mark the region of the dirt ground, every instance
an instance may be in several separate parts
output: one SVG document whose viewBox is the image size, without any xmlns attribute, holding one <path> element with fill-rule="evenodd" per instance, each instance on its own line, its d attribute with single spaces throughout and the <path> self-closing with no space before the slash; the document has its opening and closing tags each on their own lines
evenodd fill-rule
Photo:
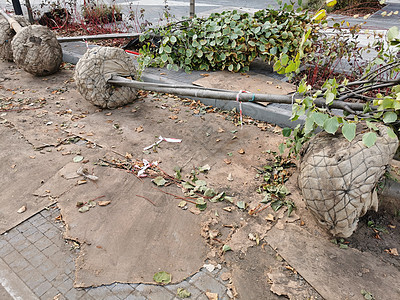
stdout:
<svg viewBox="0 0 400 300">
<path fill-rule="evenodd" d="M 3 212 L 2 229 L 6 231 L 55 200 L 60 207 L 66 230 L 64 237 L 81 242 L 81 255 L 77 261 L 75 286 L 94 286 L 116 282 L 152 282 L 152 273 L 172 268 L 173 281 L 180 281 L 194 273 L 205 263 L 214 265 L 222 264 L 231 271 L 223 276 L 236 299 L 364 299 L 369 292 L 377 299 L 394 299 L 400 297 L 399 277 L 400 273 L 400 225 L 398 213 L 390 209 L 368 214 L 361 219 L 358 230 L 350 239 L 332 242 L 332 238 L 318 226 L 306 207 L 297 187 L 295 167 L 290 170 L 293 174 L 285 184 L 291 193 L 286 197 L 297 207 L 289 217 L 286 206 L 276 211 L 261 202 L 265 196 L 257 192 L 264 179 L 256 172 L 272 161 L 282 139 L 280 128 L 245 117 L 243 129 L 237 124 L 238 116 L 235 112 L 223 112 L 178 97 L 145 93 L 134 103 L 118 110 L 100 110 L 86 102 L 75 90 L 73 79 L 73 66 L 65 65 L 59 73 L 45 78 L 36 78 L 16 68 L 14 64 L 0 61 L 0 103 L 1 149 L 14 149 L 1 156 L 4 170 L 0 180 L 17 196 L 19 189 L 33 198 L 29 200 L 16 197 L 11 205 L 3 205 L 9 200 L 1 196 L 0 205 L 8 210 Z M 193 180 L 193 174 L 217 192 L 232 197 L 222 201 L 211 202 L 209 197 L 204 197 L 207 207 L 202 212 L 182 191 L 182 181 Z M 139 179 L 134 175 L 143 165 L 143 159 L 159 163 L 147 171 L 148 177 Z M 142 150 L 157 141 L 159 136 L 182 139 L 181 143 L 162 142 L 158 147 Z M 157 187 L 151 180 L 161 175 L 167 182 Z M 134 258 L 128 250 L 134 247 L 142 250 Z M 182 178 L 179 182 L 173 178 L 178 165 Z M 75 172 L 81 168 L 85 174 L 99 177 L 94 180 Z M 35 167 L 40 169 L 40 180 L 31 174 Z M 26 150 L 19 152 L 18 139 L 23 141 Z M 149 269 L 149 263 L 158 266 L 159 270 Z M 87 212 L 79 212 L 78 202 L 80 207 L 87 207 Z M 255 209 L 262 209 L 259 213 L 252 214 Z M 25 212 L 16 212 L 25 206 Z M 198 255 L 190 256 L 198 249 Z"/>
</svg>

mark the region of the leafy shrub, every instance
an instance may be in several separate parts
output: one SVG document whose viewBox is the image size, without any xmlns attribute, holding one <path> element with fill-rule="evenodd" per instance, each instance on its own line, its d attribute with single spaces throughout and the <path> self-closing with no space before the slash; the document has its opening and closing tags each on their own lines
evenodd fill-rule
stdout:
<svg viewBox="0 0 400 300">
<path fill-rule="evenodd" d="M 197 18 L 184 20 L 180 22 L 155 29 L 151 29 L 141 36 L 139 40 L 145 44 L 141 50 L 142 57 L 138 61 L 144 66 L 151 65 L 177 70 L 181 68 L 188 72 L 195 70 L 227 70 L 235 72 L 245 72 L 249 70 L 250 63 L 258 57 L 264 60 L 270 61 L 284 54 L 290 57 L 296 56 L 303 35 L 307 26 L 314 25 L 307 12 L 294 9 L 293 4 L 285 4 L 280 10 L 267 9 L 258 11 L 252 16 L 247 13 L 240 13 L 235 10 L 212 14 L 207 18 Z M 316 30 L 312 30 L 311 35 L 304 46 L 305 51 L 311 51 L 312 40 L 316 38 Z M 154 45 L 149 42 L 155 37 L 160 37 L 160 42 Z"/>
</svg>

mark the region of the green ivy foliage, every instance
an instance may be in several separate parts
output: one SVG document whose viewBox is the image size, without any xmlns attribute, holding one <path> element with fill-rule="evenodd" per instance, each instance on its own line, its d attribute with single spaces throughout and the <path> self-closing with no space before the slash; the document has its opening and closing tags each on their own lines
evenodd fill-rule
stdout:
<svg viewBox="0 0 400 300">
<path fill-rule="evenodd" d="M 162 27 L 150 29 L 141 36 L 140 41 L 145 44 L 140 51 L 141 55 L 138 62 L 144 67 L 149 66 L 166 67 L 174 70 L 183 69 L 187 72 L 194 70 L 228 70 L 234 72 L 245 72 L 249 70 L 250 63 L 258 57 L 264 60 L 273 61 L 283 55 L 289 59 L 296 56 L 304 33 L 313 22 L 306 11 L 295 10 L 293 4 L 284 4 L 280 10 L 267 9 L 258 11 L 253 15 L 236 11 L 225 11 L 221 13 L 213 13 L 207 18 L 197 18 L 189 19 Z M 311 51 L 312 40 L 316 37 L 316 29 L 306 41 L 304 47 L 305 51 Z M 157 45 L 151 44 L 155 37 L 160 37 L 162 41 Z"/>
</svg>

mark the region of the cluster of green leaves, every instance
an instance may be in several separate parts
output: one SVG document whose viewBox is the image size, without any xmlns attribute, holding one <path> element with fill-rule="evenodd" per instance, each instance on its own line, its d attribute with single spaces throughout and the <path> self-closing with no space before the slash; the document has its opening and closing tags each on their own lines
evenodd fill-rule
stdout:
<svg viewBox="0 0 400 300">
<path fill-rule="evenodd" d="M 260 203 L 271 203 L 271 207 L 274 211 L 278 211 L 281 207 L 286 206 L 288 209 L 288 215 L 289 217 L 295 207 L 294 203 L 285 197 L 290 193 L 285 184 L 291 175 L 290 169 L 296 167 L 289 156 L 285 157 L 282 156 L 273 151 L 268 150 L 267 153 L 273 154 L 274 160 L 269 164 L 263 166 L 263 169 L 258 169 L 258 173 L 263 179 L 263 183 L 258 187 L 258 192 L 264 194 L 264 198 Z"/>
<path fill-rule="evenodd" d="M 295 57 L 298 51 L 303 33 L 313 22 L 309 15 L 306 11 L 295 10 L 293 3 L 283 5 L 280 10 L 267 9 L 258 11 L 253 16 L 246 13 L 240 13 L 235 10 L 212 14 L 207 18 L 193 18 L 158 28 L 153 28 L 141 35 L 140 40 L 144 45 L 140 51 L 141 55 L 138 60 L 142 69 L 148 65 L 164 67 L 175 70 L 181 68 L 188 72 L 195 70 L 227 70 L 235 72 L 244 72 L 249 70 L 249 65 L 257 57 L 270 61 L 279 58 L 282 54 L 288 58 Z M 313 36 L 309 39 L 304 39 L 305 49 L 311 50 L 311 42 Z M 151 44 L 155 36 L 162 37 L 159 45 Z"/>
<path fill-rule="evenodd" d="M 289 148 L 290 153 L 298 154 L 303 144 L 313 136 L 318 128 L 323 130 L 331 134 L 341 133 L 348 141 L 352 141 L 356 137 L 357 123 L 364 123 L 369 129 L 363 133 L 362 139 L 367 148 L 375 144 L 378 130 L 377 123 L 382 123 L 388 126 L 388 135 L 393 138 L 397 138 L 398 133 L 398 117 L 400 113 L 400 85 L 395 85 L 391 88 L 391 92 L 384 95 L 376 93 L 372 99 L 365 102 L 363 114 L 353 115 L 344 110 L 341 114 L 328 108 L 338 98 L 339 94 L 349 90 L 349 81 L 345 79 L 339 82 L 334 78 L 327 79 L 320 89 L 313 89 L 307 82 L 307 78 L 303 78 L 299 85 L 297 90 L 299 97 L 295 99 L 292 108 L 292 115 L 291 120 L 294 121 L 302 117 L 306 120 L 303 125 L 297 125 L 294 129 L 286 128 L 282 131 L 283 135 L 288 138 L 285 143 L 280 145 L 280 150 L 283 154 L 285 147 Z M 382 47 L 375 59 L 371 61 L 366 71 L 369 72 L 375 70 L 383 65 L 393 63 L 396 59 L 394 55 L 400 48 L 399 32 L 397 27 L 392 27 L 387 34 L 387 41 L 390 46 L 395 46 L 397 50 Z M 384 74 L 391 77 L 393 73 L 400 72 L 400 68 L 398 64 L 393 64 L 394 67 L 390 69 L 390 74 Z M 325 108 L 316 107 L 316 99 L 324 99 L 326 106 Z M 372 80 L 368 86 L 372 86 L 376 83 Z"/>
</svg>

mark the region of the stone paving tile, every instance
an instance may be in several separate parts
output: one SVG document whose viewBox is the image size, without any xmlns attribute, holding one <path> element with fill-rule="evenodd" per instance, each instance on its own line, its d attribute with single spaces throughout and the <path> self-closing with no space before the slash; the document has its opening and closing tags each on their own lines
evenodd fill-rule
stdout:
<svg viewBox="0 0 400 300">
<path fill-rule="evenodd" d="M 111 290 L 112 293 L 118 297 L 118 298 L 123 300 L 124 299 L 130 295 L 134 290 L 134 289 L 131 285 L 127 284 L 119 284 L 117 283 Z"/>
<path fill-rule="evenodd" d="M 51 260 L 56 260 L 56 262 L 59 262 L 59 257 L 57 256 L 61 251 L 60 247 L 54 244 L 51 244 L 51 245 L 42 251 L 42 252 L 45 256 Z"/>
<path fill-rule="evenodd" d="M 34 289 L 45 281 L 46 281 L 45 277 L 35 270 L 35 268 L 31 266 L 29 266 L 22 271 L 16 274 L 25 282 L 25 283 L 30 289 Z"/>
<path fill-rule="evenodd" d="M 88 293 L 85 290 L 81 289 L 71 288 L 64 296 L 65 298 L 69 300 L 74 300 L 82 298 L 82 300 L 83 299 L 88 298 L 91 296 L 86 294 Z M 85 297 L 83 298 L 81 297 Z"/>
<path fill-rule="evenodd" d="M 67 293 L 72 287 L 73 285 L 73 281 L 65 274 L 64 274 L 61 272 L 60 274 L 56 276 L 56 278 L 51 281 L 52 285 L 55 287 L 63 294 Z"/>
<path fill-rule="evenodd" d="M 3 258 L 4 261 L 9 265 L 14 262 L 21 258 L 21 256 L 18 252 L 14 251 L 11 252 L 5 256 Z"/>
<path fill-rule="evenodd" d="M 198 289 L 192 285 L 187 281 L 184 281 L 177 284 L 169 285 L 165 286 L 165 288 L 169 290 L 171 292 L 176 295 L 178 287 L 179 288 L 183 288 L 187 290 L 187 291 L 191 293 L 191 299 L 194 299 L 202 294 L 202 292 Z M 175 297 L 174 299 L 180 299 L 176 297 Z"/>
<path fill-rule="evenodd" d="M 174 294 L 169 291 L 164 287 L 162 286 L 142 284 L 138 286 L 133 294 L 135 294 L 135 292 L 140 292 L 136 295 L 141 295 L 148 299 L 153 300 L 169 300 L 174 298 Z"/>
<path fill-rule="evenodd" d="M 40 297 L 46 293 L 49 290 L 53 287 L 51 283 L 47 281 L 42 282 L 40 285 L 33 289 L 33 292 L 39 297 Z"/>
<path fill-rule="evenodd" d="M 105 286 L 99 286 L 101 287 L 91 288 L 86 289 L 88 295 L 92 296 L 94 298 L 99 300 L 103 300 L 106 294 L 107 293 L 111 293 L 110 289 L 109 289 Z"/>
<path fill-rule="evenodd" d="M 4 239 L 7 241 L 11 240 L 14 237 L 20 233 L 15 229 L 11 229 L 11 230 L 3 234 Z"/>
<path fill-rule="evenodd" d="M 34 243 L 34 245 L 39 249 L 37 250 L 42 251 L 48 247 L 52 244 L 52 241 L 50 240 L 45 236 L 43 236 L 43 237 Z"/>
<path fill-rule="evenodd" d="M 41 299 L 46 300 L 50 300 L 55 299 L 53 298 L 59 294 L 59 292 L 56 288 L 52 287 L 41 297 L 40 297 Z"/>
<path fill-rule="evenodd" d="M 30 236 L 38 231 L 36 227 L 33 225 L 29 223 L 30 224 L 30 228 L 27 228 L 29 229 L 23 231 L 22 233 L 25 237 L 29 237 Z"/>
<path fill-rule="evenodd" d="M 35 232 L 28 236 L 27 237 L 28 240 L 33 243 L 37 241 L 43 237 L 44 237 L 43 233 L 39 232 L 40 231 L 35 231 Z"/>
<path fill-rule="evenodd" d="M 12 242 L 12 245 L 15 250 L 20 251 L 21 251 L 28 247 L 32 245 L 32 243 L 24 237 L 24 238 L 16 242 Z"/>
<path fill-rule="evenodd" d="M 75 263 L 78 250 L 71 251 L 71 247 L 62 237 L 63 229 L 62 225 L 54 220 L 59 214 L 59 209 L 48 209 L 37 214 L 0 237 L 0 255 L 10 267 L 33 292 L 41 299 L 52 299 L 58 294 L 60 300 L 74 300 L 78 299 L 89 300 L 100 300 L 109 299 L 120 300 L 124 299 L 145 300 L 164 300 L 177 299 L 176 294 L 178 286 L 187 289 L 192 295 L 190 299 L 208 299 L 200 289 L 219 293 L 220 299 L 226 294 L 224 284 L 218 279 L 214 279 L 221 271 L 217 270 L 212 273 L 203 271 L 180 283 L 175 285 L 162 286 L 149 284 L 115 284 L 85 289 L 77 289 L 73 287 Z"/>
<path fill-rule="evenodd" d="M 17 272 L 17 273 L 22 271 L 28 267 L 30 265 L 28 261 L 21 256 L 19 256 L 21 257 L 11 263 L 8 264 L 11 269 L 15 272 Z"/>
<path fill-rule="evenodd" d="M 131 294 L 125 299 L 123 300 L 148 300 L 148 298 L 147 298 L 142 295 L 137 291 L 135 291 Z"/>
<path fill-rule="evenodd" d="M 199 289 L 203 291 L 209 291 L 213 293 L 217 293 L 221 298 L 225 293 L 226 289 L 225 285 L 220 282 L 216 279 L 211 277 L 207 274 L 202 272 L 199 272 L 192 277 L 189 282 Z"/>
<path fill-rule="evenodd" d="M 41 253 L 37 248 L 32 245 L 26 248 L 21 251 L 20 252 L 20 253 L 23 257 L 29 261 L 30 261 L 30 259 L 35 257 L 36 256 L 40 255 Z"/>
<path fill-rule="evenodd" d="M 41 213 L 35 215 L 30 218 L 29 218 L 28 222 L 36 228 L 41 225 L 47 221 L 41 214 Z"/>
</svg>

